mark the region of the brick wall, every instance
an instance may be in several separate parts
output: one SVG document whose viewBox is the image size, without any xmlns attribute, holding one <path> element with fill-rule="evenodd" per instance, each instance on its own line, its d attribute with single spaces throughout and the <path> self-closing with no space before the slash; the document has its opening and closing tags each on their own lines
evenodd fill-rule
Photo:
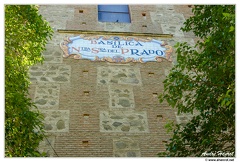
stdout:
<svg viewBox="0 0 240 162">
<path fill-rule="evenodd" d="M 188 6 L 166 5 L 130 5 L 131 20 L 131 24 L 119 23 L 105 23 L 97 21 L 97 5 L 40 5 L 40 13 L 49 22 L 55 32 L 53 38 L 47 45 L 47 49 L 43 54 L 45 61 L 43 65 L 36 65 L 30 69 L 31 81 L 30 94 L 40 110 L 45 115 L 45 129 L 48 135 L 48 140 L 44 140 L 39 147 L 40 151 L 46 151 L 49 156 L 72 157 L 121 157 L 126 156 L 130 157 L 135 156 L 140 157 L 156 157 L 159 152 L 165 150 L 164 145 L 170 136 L 166 132 L 164 126 L 168 120 L 176 120 L 175 110 L 171 109 L 166 103 L 160 104 L 158 100 L 158 96 L 163 90 L 163 81 L 176 60 L 175 54 L 172 55 L 173 63 L 163 59 L 163 62 L 133 63 L 122 64 L 118 63 L 99 62 L 95 62 L 87 60 L 77 60 L 70 57 L 66 59 L 62 57 L 63 53 L 58 45 L 64 38 L 73 36 L 78 34 L 66 34 L 58 33 L 57 29 L 100 31 L 111 31 L 145 33 L 168 34 L 173 34 L 173 38 L 156 38 L 156 39 L 165 41 L 172 46 L 179 41 L 186 41 L 194 45 L 194 38 L 192 33 L 184 33 L 179 30 L 183 23 L 191 14 L 191 10 Z M 57 156 L 48 143 L 49 141 L 56 151 Z"/>
</svg>

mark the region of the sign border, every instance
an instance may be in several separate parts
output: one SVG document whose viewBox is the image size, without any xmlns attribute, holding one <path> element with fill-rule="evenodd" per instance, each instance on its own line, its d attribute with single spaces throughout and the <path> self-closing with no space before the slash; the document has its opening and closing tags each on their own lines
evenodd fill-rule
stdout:
<svg viewBox="0 0 240 162">
<path fill-rule="evenodd" d="M 79 37 L 85 40 L 97 40 L 100 38 L 102 38 L 104 40 L 113 40 L 114 37 L 118 37 L 122 40 L 129 41 L 133 40 L 136 41 L 145 42 L 149 42 L 153 41 L 153 39 L 149 37 L 145 38 L 141 38 L 132 36 L 118 36 L 100 35 L 87 35 L 81 34 L 83 35 L 79 35 Z M 125 59 L 123 59 L 119 57 L 106 57 L 100 58 L 97 56 L 95 56 L 95 59 L 90 61 L 106 61 L 112 63 L 123 63 L 136 62 L 145 63 L 142 59 L 142 57 L 138 57 L 140 58 L 136 60 L 136 59 L 129 57 Z M 60 48 L 62 49 L 63 53 L 63 57 L 66 58 L 70 56 L 70 55 L 74 55 L 73 59 L 82 59 L 81 54 L 70 54 L 68 50 L 68 44 L 72 42 L 73 41 L 69 39 L 72 37 L 66 37 L 63 42 L 60 43 Z M 162 62 L 164 58 L 165 59 L 170 62 L 172 62 L 171 56 L 173 51 L 171 46 L 166 43 L 166 41 L 161 41 L 164 43 L 160 45 L 166 48 L 165 53 L 165 57 L 157 56 L 156 56 L 154 61 L 150 61 L 153 62 Z"/>
</svg>

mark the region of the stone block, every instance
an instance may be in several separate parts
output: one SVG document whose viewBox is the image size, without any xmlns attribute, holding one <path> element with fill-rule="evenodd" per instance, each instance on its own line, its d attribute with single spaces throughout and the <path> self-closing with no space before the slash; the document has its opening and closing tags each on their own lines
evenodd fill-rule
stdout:
<svg viewBox="0 0 240 162">
<path fill-rule="evenodd" d="M 115 132 L 134 133 L 144 133 L 149 132 L 147 117 L 147 115 L 146 111 L 104 111 L 100 111 L 100 132 Z"/>
<path fill-rule="evenodd" d="M 71 67 L 70 65 L 54 64 L 44 64 L 46 65 L 38 66 L 34 66 L 30 68 L 30 81 L 33 83 L 50 83 L 48 82 L 63 83 L 70 82 L 71 72 Z"/>
<path fill-rule="evenodd" d="M 69 130 L 69 110 L 42 110 L 41 112 L 43 113 L 44 117 L 44 128 L 46 132 L 68 132 Z"/>
<path fill-rule="evenodd" d="M 41 153 L 45 152 L 47 157 L 53 157 L 55 153 L 54 152 L 53 147 L 54 149 L 55 140 L 55 136 L 46 136 L 39 144 L 38 151 Z"/>
<path fill-rule="evenodd" d="M 62 60 L 63 56 L 62 58 L 63 53 L 59 46 L 53 46 L 47 45 L 46 49 L 43 53 L 44 61 L 44 63 L 62 63 Z"/>
<path fill-rule="evenodd" d="M 135 103 L 134 99 L 133 90 L 132 86 L 126 85 L 110 85 L 109 88 L 109 97 L 110 95 L 109 103 L 109 107 L 114 109 L 117 108 L 125 108 L 130 109 L 128 108 L 133 108 L 135 107 Z"/>
<path fill-rule="evenodd" d="M 184 37 L 184 33 L 179 29 L 183 26 L 182 25 L 170 24 L 161 24 L 162 30 L 164 34 L 173 34 L 174 37 Z"/>
<path fill-rule="evenodd" d="M 130 138 L 126 137 L 121 137 L 123 138 L 113 139 L 113 151 L 114 157 L 139 157 L 141 156 L 139 144 L 138 142 Z"/>
<path fill-rule="evenodd" d="M 126 65 L 120 65 L 118 66 L 98 67 L 97 80 L 98 85 L 117 84 L 121 84 L 138 85 L 142 85 L 141 77 L 139 68 L 133 67 Z"/>
<path fill-rule="evenodd" d="M 38 84 L 35 91 L 35 96 L 34 101 L 39 109 L 49 109 L 53 110 L 54 109 L 58 109 L 59 107 L 59 101 L 60 85 L 56 84 Z"/>
<path fill-rule="evenodd" d="M 171 13 L 155 12 L 150 12 L 150 15 L 153 23 L 165 24 L 178 25 L 183 25 L 184 21 L 185 23 L 185 19 L 183 15 L 184 14 L 176 13 Z"/>
</svg>

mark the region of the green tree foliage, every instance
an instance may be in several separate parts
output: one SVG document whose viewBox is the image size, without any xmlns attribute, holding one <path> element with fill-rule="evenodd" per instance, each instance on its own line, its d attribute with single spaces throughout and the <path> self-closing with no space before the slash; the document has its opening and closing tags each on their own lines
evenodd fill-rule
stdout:
<svg viewBox="0 0 240 162">
<path fill-rule="evenodd" d="M 191 47 L 186 43 L 177 43 L 176 47 L 177 59 L 177 63 L 172 69 L 164 82 L 164 93 L 159 97 L 161 103 L 165 100 L 174 108 L 178 108 L 178 113 L 192 113 L 196 110 L 199 114 L 194 117 L 184 127 L 181 124 L 167 125 L 168 130 L 172 130 L 172 136 L 169 142 L 166 146 L 167 148 L 165 152 L 159 153 L 159 156 L 181 157 L 192 156 L 200 156 L 205 152 L 210 152 L 215 153 L 219 151 L 228 152 L 235 152 L 235 5 L 198 5 L 193 8 L 194 16 L 187 19 L 182 30 L 187 32 L 192 31 L 199 39 L 195 47 Z M 222 156 L 217 154 L 215 156 Z"/>
<path fill-rule="evenodd" d="M 43 134 L 39 131 L 43 131 L 42 115 L 39 112 L 34 104 L 28 96 L 29 80 L 29 76 L 28 71 L 30 66 L 38 62 L 43 63 L 43 58 L 41 53 L 45 48 L 48 38 L 51 38 L 53 32 L 47 22 L 42 19 L 41 15 L 39 15 L 37 6 L 31 5 L 6 5 L 5 8 L 5 156 L 10 157 L 42 156 L 37 150 L 39 143 L 43 138 Z M 37 110 L 31 111 L 32 107 Z"/>
</svg>

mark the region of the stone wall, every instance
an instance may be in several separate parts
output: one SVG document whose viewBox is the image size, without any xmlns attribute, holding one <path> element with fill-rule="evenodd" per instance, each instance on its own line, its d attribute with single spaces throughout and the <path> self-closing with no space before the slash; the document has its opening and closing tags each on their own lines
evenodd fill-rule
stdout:
<svg viewBox="0 0 240 162">
<path fill-rule="evenodd" d="M 131 20 L 131 24 L 119 23 L 105 23 L 97 21 L 97 5 L 40 5 L 40 12 L 43 16 L 50 24 L 55 31 L 53 39 L 48 42 L 46 51 L 42 53 L 45 59 L 44 65 L 36 65 L 30 69 L 30 78 L 32 83 L 30 89 L 30 95 L 44 116 L 45 129 L 48 134 L 48 138 L 43 141 L 39 147 L 39 151 L 46 151 L 49 156 L 72 157 L 156 157 L 159 152 L 165 150 L 164 144 L 168 141 L 169 137 L 164 127 L 167 121 L 172 120 L 179 122 L 185 121 L 187 117 L 177 115 L 166 103 L 160 104 L 158 100 L 158 96 L 163 90 L 163 81 L 176 60 L 174 53 L 172 57 L 174 61 L 170 62 L 166 60 L 162 62 L 135 63 L 119 64 L 121 63 L 94 62 L 86 60 L 76 60 L 70 57 L 66 59 L 62 57 L 63 53 L 58 45 L 64 38 L 73 36 L 78 34 L 62 34 L 57 32 L 57 29 L 68 29 L 96 31 L 111 31 L 144 33 L 173 34 L 174 38 L 156 38 L 159 40 L 163 40 L 172 46 L 179 41 L 186 41 L 194 45 L 194 38 L 192 33 L 184 33 L 179 30 L 186 18 L 191 15 L 191 9 L 187 6 L 163 5 L 130 5 Z M 56 152 L 50 147 L 52 146 Z"/>
</svg>

